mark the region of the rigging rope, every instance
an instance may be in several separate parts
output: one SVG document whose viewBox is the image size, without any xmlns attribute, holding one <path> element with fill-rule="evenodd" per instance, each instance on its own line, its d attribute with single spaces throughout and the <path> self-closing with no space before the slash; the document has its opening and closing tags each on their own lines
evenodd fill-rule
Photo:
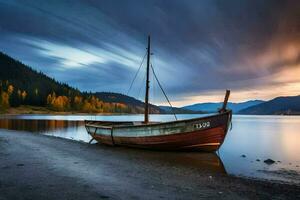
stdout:
<svg viewBox="0 0 300 200">
<path fill-rule="evenodd" d="M 143 79 L 142 78 L 142 83 L 139 89 L 137 98 L 140 100 L 141 100 L 140 97 L 141 91 L 144 86 L 143 82 L 144 83 L 146 79 L 146 74 L 145 72 Z M 142 99 L 142 101 L 143 101 L 143 100 Z"/>
<path fill-rule="evenodd" d="M 147 54 L 147 53 L 146 51 L 145 55 L 144 55 L 140 65 L 137 72 L 136 73 L 133 79 L 129 88 L 127 92 L 127 96 L 132 88 L 133 84 L 136 79 L 139 72 L 143 64 L 145 58 Z"/>
<path fill-rule="evenodd" d="M 176 120 L 177 120 L 177 117 L 174 111 L 174 110 L 173 106 L 172 106 L 170 101 L 165 92 L 163 89 L 163 88 L 156 75 L 154 69 L 152 65 L 152 62 L 151 64 L 151 68 L 154 76 L 159 86 L 163 93 L 171 108 L 173 112 L 173 114 Z"/>
<path fill-rule="evenodd" d="M 152 91 L 151 89 L 152 93 L 152 103 L 155 104 L 155 78 L 156 77 L 152 76 Z"/>
</svg>

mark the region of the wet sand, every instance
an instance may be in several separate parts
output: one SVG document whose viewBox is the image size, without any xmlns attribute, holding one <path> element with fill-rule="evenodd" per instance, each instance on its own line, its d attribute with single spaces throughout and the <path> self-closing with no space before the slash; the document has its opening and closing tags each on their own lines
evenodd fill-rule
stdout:
<svg viewBox="0 0 300 200">
<path fill-rule="evenodd" d="M 234 177 L 226 174 L 226 170 L 217 156 L 213 154 L 166 152 L 157 152 L 118 147 L 109 147 L 101 145 L 91 145 L 69 140 L 25 132 L 0 130 L 0 200 L 6 199 L 108 199 L 208 199 L 300 199 L 300 186 L 274 182 Z"/>
</svg>

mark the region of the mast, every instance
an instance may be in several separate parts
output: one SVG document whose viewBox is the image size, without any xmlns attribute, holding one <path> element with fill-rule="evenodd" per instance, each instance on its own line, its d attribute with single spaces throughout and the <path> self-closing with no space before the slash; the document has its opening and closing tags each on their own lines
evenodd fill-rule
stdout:
<svg viewBox="0 0 300 200">
<path fill-rule="evenodd" d="M 224 100 L 223 105 L 219 112 L 225 112 L 226 110 L 227 104 L 230 94 L 230 90 L 226 90 L 226 92 Z"/>
<path fill-rule="evenodd" d="M 149 99 L 149 82 L 150 84 L 149 77 L 150 60 L 150 34 L 148 37 L 147 57 L 147 64 L 146 81 L 146 85 L 145 102 L 145 106 L 144 119 L 144 123 L 148 123 L 149 121 L 149 101 L 148 103 Z"/>
</svg>

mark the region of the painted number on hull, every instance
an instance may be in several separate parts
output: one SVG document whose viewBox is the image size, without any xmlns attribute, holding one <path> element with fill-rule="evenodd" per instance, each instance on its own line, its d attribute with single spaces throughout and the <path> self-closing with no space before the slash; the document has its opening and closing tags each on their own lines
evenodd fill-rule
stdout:
<svg viewBox="0 0 300 200">
<path fill-rule="evenodd" d="M 206 128 L 210 127 L 210 122 L 200 122 L 202 123 L 194 124 L 194 128 L 199 129 Z"/>
</svg>

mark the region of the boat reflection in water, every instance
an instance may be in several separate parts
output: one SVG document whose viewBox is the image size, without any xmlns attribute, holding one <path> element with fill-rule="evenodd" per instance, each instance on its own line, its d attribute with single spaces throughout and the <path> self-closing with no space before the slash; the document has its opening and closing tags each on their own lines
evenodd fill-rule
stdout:
<svg viewBox="0 0 300 200">
<path fill-rule="evenodd" d="M 122 152 L 125 154 L 135 155 L 138 157 L 143 157 L 143 160 L 150 163 L 155 163 L 159 166 L 164 166 L 177 167 L 181 169 L 190 169 L 199 171 L 204 172 L 214 172 L 222 174 L 227 173 L 222 162 L 218 155 L 214 153 L 184 152 L 165 152 L 142 150 L 133 149 L 133 148 L 120 147 L 118 148 L 107 148 L 113 151 Z M 84 125 L 84 121 L 53 120 L 46 120 L 12 119 L 0 119 L 0 129 L 6 129 L 20 131 L 25 131 L 34 133 L 38 133 L 80 141 L 88 142 L 91 138 L 86 132 Z M 106 145 L 99 145 L 99 147 L 106 148 Z"/>
<path fill-rule="evenodd" d="M 140 150 L 135 150 L 125 147 L 119 147 L 128 151 L 134 151 L 138 154 L 144 154 L 143 159 L 151 163 L 155 163 L 159 166 L 166 166 L 172 168 L 177 168 L 183 171 L 186 170 L 196 170 L 197 172 L 206 173 L 204 172 L 216 174 L 227 174 L 226 170 L 220 157 L 215 153 L 193 152 L 172 152 L 158 151 L 144 150 L 138 149 Z"/>
</svg>

